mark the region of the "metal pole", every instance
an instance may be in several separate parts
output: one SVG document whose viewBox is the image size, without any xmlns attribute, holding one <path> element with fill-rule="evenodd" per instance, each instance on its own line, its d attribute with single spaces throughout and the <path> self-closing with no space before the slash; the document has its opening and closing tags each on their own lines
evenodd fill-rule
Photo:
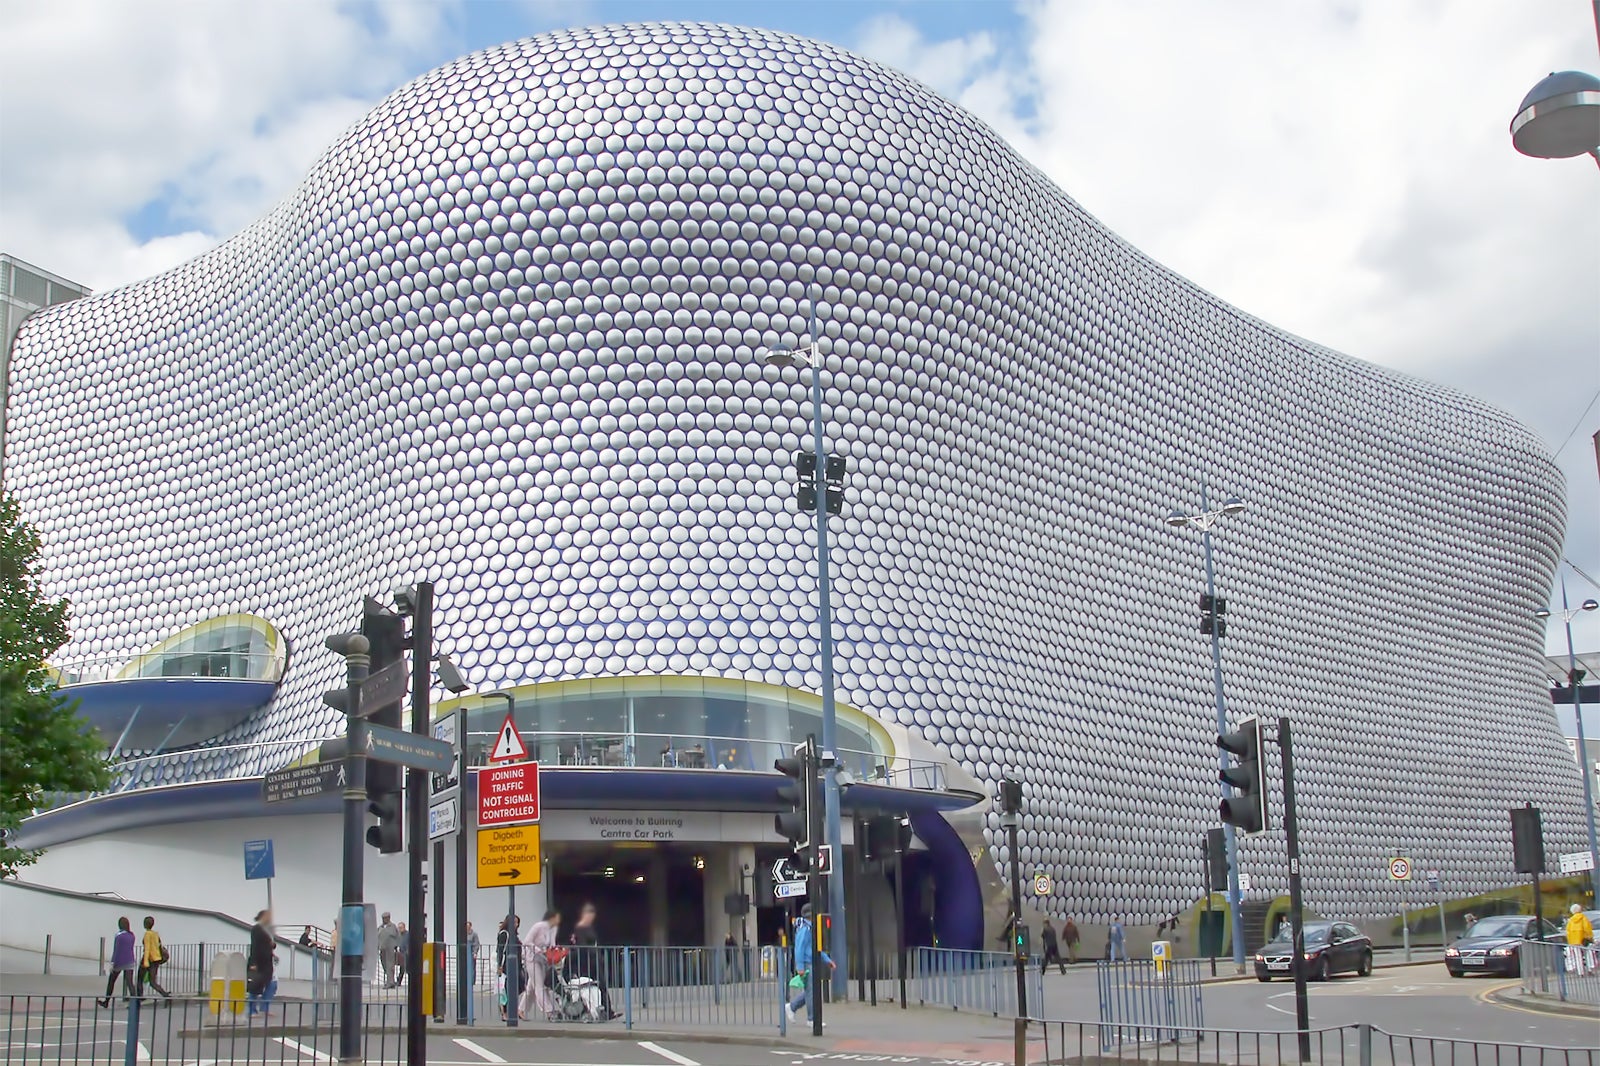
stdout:
<svg viewBox="0 0 1600 1066">
<path fill-rule="evenodd" d="M 1409 903 L 1409 880 L 1401 880 L 1400 885 L 1402 899 L 1401 914 L 1403 943 L 1406 963 L 1412 961 L 1412 949 L 1410 940 L 1408 907 Z M 1400 850 L 1396 848 L 1396 854 L 1400 854 Z"/>
<path fill-rule="evenodd" d="M 350 1066 L 362 1062 L 362 1008 L 365 918 L 364 907 L 364 830 L 366 795 L 366 720 L 360 716 L 360 690 L 370 667 L 369 641 L 357 634 L 349 638 L 347 660 L 347 734 L 342 816 L 343 836 L 342 902 L 340 920 L 339 1061 Z"/>
<path fill-rule="evenodd" d="M 1012 951 L 1014 958 L 1018 1018 L 1025 1019 L 1028 1015 L 1026 988 L 1026 961 L 1022 942 L 1023 918 L 1021 911 L 1021 897 L 1020 864 L 1018 854 L 1018 832 L 1021 814 L 1007 815 L 1006 826 L 1008 843 L 1011 904 L 1013 915 L 1012 938 Z"/>
<path fill-rule="evenodd" d="M 1284 817 L 1289 875 L 1292 939 L 1293 946 L 1292 961 L 1295 990 L 1295 1011 L 1300 1062 L 1311 1062 L 1311 1041 L 1304 954 L 1303 899 L 1297 816 L 1294 787 L 1290 719 L 1281 716 L 1278 720 L 1278 740 L 1282 762 L 1284 805 Z"/>
<path fill-rule="evenodd" d="M 1441 947 L 1447 946 L 1449 942 L 1446 920 L 1442 879 L 1436 883 L 1436 898 L 1439 915 L 1441 935 Z"/>
<path fill-rule="evenodd" d="M 1588 844 L 1591 857 L 1590 881 L 1596 876 L 1595 867 L 1600 865 L 1600 846 L 1597 842 L 1597 832 L 1593 789 L 1594 767 L 1587 751 L 1580 692 L 1580 676 L 1577 670 L 1571 624 L 1573 614 L 1569 608 L 1565 575 L 1561 578 L 1562 602 L 1569 666 L 1568 680 L 1571 692 L 1571 699 L 1576 725 L 1579 765 L 1583 780 Z"/>
<path fill-rule="evenodd" d="M 907 950 L 905 929 L 904 874 L 904 851 L 903 845 L 904 837 L 902 829 L 897 818 L 896 822 L 895 893 L 895 906 L 897 961 L 897 971 L 899 991 L 899 1004 L 902 1010 L 908 1009 L 907 998 Z"/>
<path fill-rule="evenodd" d="M 823 948 L 822 927 L 819 903 L 822 885 L 819 869 L 819 853 L 813 848 L 807 875 L 808 898 L 813 902 L 811 924 L 813 952 L 806 991 L 812 1022 L 812 1035 L 821 1037 L 823 1028 L 823 1008 L 822 981 L 819 975 Z M 805 762 L 805 785 L 808 796 L 808 839 L 815 841 L 821 837 L 820 813 L 815 800 L 817 785 L 817 747 L 815 737 L 808 736 L 806 745 L 809 755 Z"/>
<path fill-rule="evenodd" d="M 1234 960 L 1237 973 L 1243 973 L 1245 965 L 1245 946 L 1242 916 L 1237 837 L 1234 825 L 1224 824 L 1224 830 L 1229 868 L 1228 888 Z M 1228 733 L 1224 694 L 1223 673 L 1221 659 L 1219 625 L 1213 624 L 1211 636 L 1211 649 L 1218 736 Z M 1202 535 L 1207 593 L 1215 603 L 1216 585 L 1211 533 L 1209 529 L 1203 529 Z M 1208 488 L 1202 484 L 1202 512 L 1210 512 Z M 1219 749 L 1219 772 L 1228 769 L 1228 753 Z M 1221 796 L 1227 799 L 1228 787 L 1224 782 L 1220 787 Z"/>
<path fill-rule="evenodd" d="M 517 934 L 515 908 L 515 886 L 508 886 L 508 908 L 506 920 L 506 944 L 504 960 L 506 983 L 506 1024 L 508 1028 L 516 1028 L 518 1024 L 519 994 L 520 939 Z"/>
<path fill-rule="evenodd" d="M 1202 840 L 1202 850 L 1204 865 L 1204 879 L 1206 927 L 1209 931 L 1213 927 L 1211 916 L 1213 912 L 1212 902 L 1213 890 L 1211 875 L 1210 837 L 1208 833 Z M 1216 945 L 1213 939 L 1208 945 L 1207 950 L 1209 958 L 1211 976 L 1217 976 L 1216 955 Z"/>
<path fill-rule="evenodd" d="M 863 874 L 861 858 L 864 839 L 861 818 L 858 816 L 853 818 L 853 836 L 856 846 L 856 860 L 851 867 L 851 873 L 855 896 L 858 904 L 862 901 L 863 885 Z M 866 979 L 865 965 L 869 955 L 867 947 L 862 938 L 865 934 L 865 925 L 856 927 L 856 947 L 857 1001 L 861 1002 L 866 1000 Z"/>
<path fill-rule="evenodd" d="M 430 878 L 433 902 L 432 913 L 432 923 L 429 927 L 429 942 L 444 945 L 449 943 L 448 928 L 445 921 L 444 858 L 444 842 L 442 837 L 432 843 L 432 860 Z M 447 987 L 446 979 L 448 947 L 442 955 L 435 950 L 433 973 L 437 988 L 442 994 Z M 447 1007 L 443 994 L 434 996 L 433 1007 L 433 1018 L 442 1022 L 446 1016 Z"/>
<path fill-rule="evenodd" d="M 407 1025 L 406 1040 L 406 1066 L 426 1066 L 426 1021 L 422 1007 L 422 969 L 426 915 L 425 859 L 428 850 L 427 817 L 430 772 L 413 767 L 407 771 L 406 826 L 409 883 L 408 888 L 408 934 L 405 946 L 407 979 L 406 998 Z M 412 626 L 411 731 L 419 735 L 431 735 L 429 702 L 433 653 L 432 626 L 432 582 L 423 581 L 416 584 Z"/>
<path fill-rule="evenodd" d="M 843 859 L 840 797 L 837 774 L 836 733 L 828 528 L 826 461 L 824 430 L 823 358 L 816 328 L 816 298 L 814 294 L 809 306 L 808 329 L 810 342 L 814 445 L 817 459 L 815 500 L 816 514 L 821 692 L 821 747 L 824 754 L 825 842 L 834 848 L 836 864 Z M 843 879 L 838 868 L 827 879 L 829 913 L 836 936 L 831 938 L 838 946 L 838 966 L 833 975 L 833 991 L 842 1001 L 848 993 L 848 942 Z M 821 901 L 813 896 L 814 909 Z"/>
<path fill-rule="evenodd" d="M 472 960 L 466 927 L 468 919 L 467 898 L 468 887 L 467 834 L 465 827 L 468 818 L 466 785 L 468 781 L 466 753 L 467 725 L 468 713 L 463 709 L 458 712 L 457 792 L 460 804 L 455 837 L 455 915 L 456 941 L 458 945 L 457 986 L 457 1024 L 470 1024 L 469 1003 L 476 975 L 476 960 Z"/>
</svg>

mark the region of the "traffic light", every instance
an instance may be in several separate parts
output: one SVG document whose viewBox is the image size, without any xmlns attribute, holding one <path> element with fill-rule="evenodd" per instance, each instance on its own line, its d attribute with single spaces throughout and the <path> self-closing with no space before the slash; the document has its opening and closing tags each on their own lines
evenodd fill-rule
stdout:
<svg viewBox="0 0 1600 1066">
<path fill-rule="evenodd" d="M 1003 813 L 1007 815 L 1015 815 L 1020 814 L 1022 807 L 1023 790 L 1021 782 L 1007 777 L 1000 782 L 1000 796 Z"/>
<path fill-rule="evenodd" d="M 1212 635 L 1221 638 L 1226 636 L 1227 626 L 1225 617 L 1226 609 L 1226 600 L 1222 597 L 1215 597 L 1209 594 L 1202 593 L 1200 597 L 1201 631 L 1203 635 Z"/>
<path fill-rule="evenodd" d="M 793 453 L 797 474 L 797 504 L 801 510 L 814 512 L 816 508 L 817 457 L 815 453 L 801 450 Z M 842 513 L 843 487 L 847 464 L 844 456 L 827 456 L 824 466 L 827 489 L 827 513 L 835 515 Z"/>
<path fill-rule="evenodd" d="M 1220 780 L 1233 788 L 1235 794 L 1220 801 L 1221 820 L 1246 834 L 1261 833 L 1267 826 L 1266 808 L 1265 765 L 1262 750 L 1262 740 L 1259 719 L 1252 717 L 1243 720 L 1234 732 L 1218 735 L 1218 747 L 1235 758 L 1235 764 L 1221 771 Z"/>
<path fill-rule="evenodd" d="M 793 854 L 792 863 L 798 873 L 807 873 L 811 866 L 811 850 L 810 831 L 812 811 L 811 806 L 815 798 L 816 768 L 814 754 L 807 743 L 797 747 L 794 756 L 776 759 L 773 768 L 789 779 L 779 789 L 779 798 L 790 808 L 777 814 L 774 821 L 776 831 L 789 841 Z"/>
<path fill-rule="evenodd" d="M 404 806 L 403 801 L 403 774 L 399 765 L 369 758 L 367 769 L 368 811 L 377 818 L 377 823 L 367 829 L 366 842 L 386 855 L 403 851 Z M 361 632 L 370 642 L 370 673 L 375 674 L 403 657 L 405 646 L 405 621 L 374 598 L 364 599 Z M 398 699 L 365 714 L 368 722 L 396 729 L 403 729 L 402 700 Z"/>
<path fill-rule="evenodd" d="M 1229 868 L 1224 831 L 1219 828 L 1207 829 L 1204 849 L 1209 871 L 1211 891 L 1226 891 L 1229 881 Z"/>
<path fill-rule="evenodd" d="M 1514 869 L 1519 873 L 1541 874 L 1545 869 L 1545 858 L 1542 831 L 1542 811 L 1528 804 L 1521 808 L 1515 808 L 1510 811 L 1512 826 Z"/>
</svg>

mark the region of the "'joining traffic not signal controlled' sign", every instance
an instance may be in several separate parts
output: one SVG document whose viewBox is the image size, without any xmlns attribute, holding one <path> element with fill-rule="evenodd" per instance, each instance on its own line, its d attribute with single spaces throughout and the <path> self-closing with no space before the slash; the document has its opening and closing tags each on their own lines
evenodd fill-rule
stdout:
<svg viewBox="0 0 1600 1066">
<path fill-rule="evenodd" d="M 541 883 L 542 873 L 539 765 L 527 760 L 527 750 L 509 713 L 489 757 L 494 764 L 477 772 L 478 828 L 476 839 L 477 865 L 477 888 L 506 887 Z"/>
</svg>

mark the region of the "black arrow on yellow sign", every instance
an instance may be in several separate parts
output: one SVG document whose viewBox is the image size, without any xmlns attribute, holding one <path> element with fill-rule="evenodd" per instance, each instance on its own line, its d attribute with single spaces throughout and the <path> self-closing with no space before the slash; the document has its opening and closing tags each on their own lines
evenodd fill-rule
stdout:
<svg viewBox="0 0 1600 1066">
<path fill-rule="evenodd" d="M 521 871 L 514 867 L 508 870 L 500 871 L 497 875 L 498 877 L 507 878 L 515 878 L 520 876 Z"/>
</svg>

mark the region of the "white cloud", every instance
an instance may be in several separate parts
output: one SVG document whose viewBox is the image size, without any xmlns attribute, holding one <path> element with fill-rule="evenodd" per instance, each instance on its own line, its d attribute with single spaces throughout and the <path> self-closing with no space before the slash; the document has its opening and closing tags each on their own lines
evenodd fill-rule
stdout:
<svg viewBox="0 0 1600 1066">
<path fill-rule="evenodd" d="M 1550 69 L 1596 69 L 1593 29 L 1581 7 L 1545 0 L 1510 6 L 1395 0 L 1351 0 L 1338 8 L 1248 0 L 1229 5 L 1113 0 L 1045 0 L 1024 4 L 1017 43 L 997 48 L 992 32 L 929 43 L 909 24 L 868 23 L 856 43 L 864 53 L 902 67 L 982 116 L 1087 209 L 1130 242 L 1207 289 L 1276 325 L 1357 356 L 1451 385 L 1502 406 L 1557 447 L 1600 383 L 1600 224 L 1593 165 L 1585 160 L 1535 161 L 1514 153 L 1506 126 L 1525 92 Z M 1600 494 L 1589 436 L 1600 424 L 1599 410 L 1561 456 L 1570 487 L 1569 554 L 1591 573 L 1600 573 Z M 1587 645 L 1600 646 L 1600 625 L 1582 624 Z"/>
<path fill-rule="evenodd" d="M 252 220 L 290 189 L 337 134 L 411 74 L 420 59 L 438 49 L 454 4 L 355 4 L 326 0 L 301 0 L 293 5 L 204 3 L 193 0 L 68 0 L 40 5 L 13 5 L 7 12 L 7 73 L 0 86 L 6 150 L 0 160 L 0 240 L 8 251 L 96 288 L 121 283 L 181 262 Z M 171 204 L 168 222 L 153 239 L 140 240 L 123 222 L 153 200 Z"/>
</svg>

